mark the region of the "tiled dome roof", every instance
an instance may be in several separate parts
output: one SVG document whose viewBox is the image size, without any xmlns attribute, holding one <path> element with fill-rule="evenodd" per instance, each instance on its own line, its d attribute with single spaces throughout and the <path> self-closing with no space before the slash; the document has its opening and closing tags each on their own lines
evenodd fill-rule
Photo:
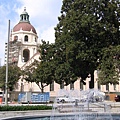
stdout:
<svg viewBox="0 0 120 120">
<path fill-rule="evenodd" d="M 31 31 L 36 34 L 37 34 L 35 29 L 30 23 L 26 22 L 20 22 L 16 25 L 15 26 L 13 29 L 13 33 L 14 32 L 21 30 L 26 31 Z"/>
</svg>

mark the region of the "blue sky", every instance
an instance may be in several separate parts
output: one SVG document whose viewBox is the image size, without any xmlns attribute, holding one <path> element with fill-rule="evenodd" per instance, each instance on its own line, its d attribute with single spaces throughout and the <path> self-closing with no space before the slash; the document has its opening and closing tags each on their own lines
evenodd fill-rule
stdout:
<svg viewBox="0 0 120 120">
<path fill-rule="evenodd" d="M 4 64 L 4 60 L 5 42 L 9 41 L 8 40 L 8 20 L 10 20 L 10 29 L 14 29 L 12 28 L 19 22 L 20 18 L 20 15 L 23 11 L 25 6 L 27 11 L 30 17 L 30 22 L 35 28 L 37 32 L 39 39 L 39 40 L 43 39 L 47 41 L 50 41 L 50 43 L 53 43 L 55 39 L 54 34 L 54 26 L 55 28 L 58 22 L 58 16 L 60 16 L 60 12 L 62 5 L 62 0 L 0 0 L 0 65 L 2 65 Z"/>
</svg>

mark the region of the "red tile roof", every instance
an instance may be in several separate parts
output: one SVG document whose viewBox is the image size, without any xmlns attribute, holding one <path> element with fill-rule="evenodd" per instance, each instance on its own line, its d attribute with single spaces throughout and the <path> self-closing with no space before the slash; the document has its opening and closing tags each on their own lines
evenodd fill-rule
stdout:
<svg viewBox="0 0 120 120">
<path fill-rule="evenodd" d="M 14 32 L 18 31 L 22 29 L 24 31 L 31 31 L 31 29 L 33 33 L 37 34 L 35 29 L 30 23 L 26 22 L 20 22 L 13 28 L 13 32 Z"/>
</svg>

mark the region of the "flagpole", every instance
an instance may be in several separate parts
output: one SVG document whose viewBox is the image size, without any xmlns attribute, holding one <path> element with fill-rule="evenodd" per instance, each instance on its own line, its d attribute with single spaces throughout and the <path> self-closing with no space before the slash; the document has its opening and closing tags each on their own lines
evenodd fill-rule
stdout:
<svg viewBox="0 0 120 120">
<path fill-rule="evenodd" d="M 10 32 L 10 19 L 8 22 L 8 37 L 7 50 L 7 56 L 6 69 L 6 76 L 5 89 L 5 105 L 8 105 L 8 70 L 9 56 L 9 46 Z"/>
</svg>

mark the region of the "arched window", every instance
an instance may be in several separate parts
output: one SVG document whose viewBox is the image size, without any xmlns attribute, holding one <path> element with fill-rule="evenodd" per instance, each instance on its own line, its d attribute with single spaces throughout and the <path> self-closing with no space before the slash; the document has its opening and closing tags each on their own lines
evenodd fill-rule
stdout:
<svg viewBox="0 0 120 120">
<path fill-rule="evenodd" d="M 29 36 L 25 35 L 24 40 L 26 42 L 28 42 L 28 37 Z"/>
<path fill-rule="evenodd" d="M 27 49 L 26 48 L 23 52 L 23 61 L 26 62 L 29 60 L 30 55 L 30 51 Z"/>
<path fill-rule="evenodd" d="M 74 90 L 74 83 L 70 83 L 70 90 Z"/>
<path fill-rule="evenodd" d="M 14 36 L 14 40 L 17 41 L 18 40 L 18 36 Z"/>
<path fill-rule="evenodd" d="M 35 36 L 35 42 L 37 42 L 37 38 Z"/>
</svg>

